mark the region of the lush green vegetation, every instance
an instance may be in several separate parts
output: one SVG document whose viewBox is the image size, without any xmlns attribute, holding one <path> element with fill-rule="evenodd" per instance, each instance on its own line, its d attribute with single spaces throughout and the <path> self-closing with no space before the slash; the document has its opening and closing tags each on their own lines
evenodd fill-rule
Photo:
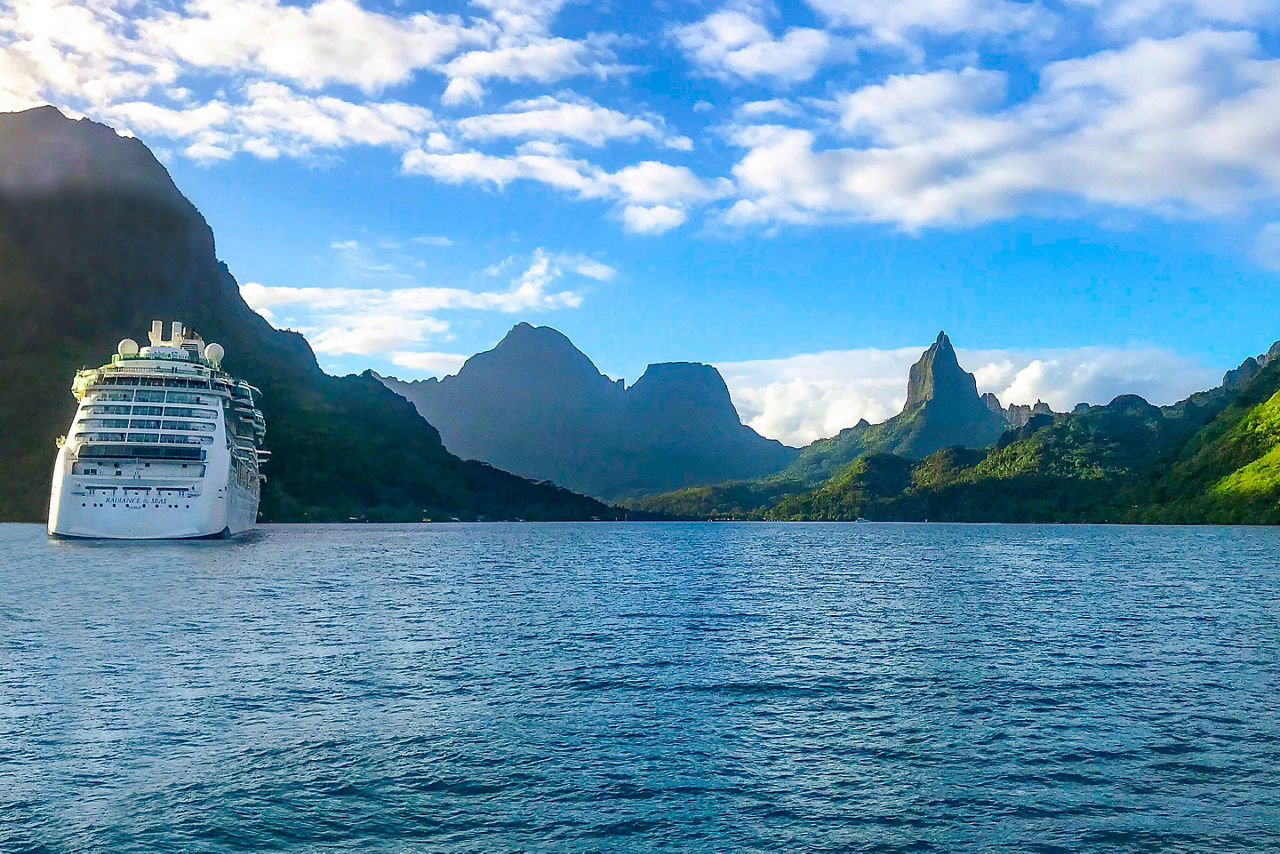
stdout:
<svg viewBox="0 0 1280 854">
<path fill-rule="evenodd" d="M 804 481 L 775 479 L 699 488 L 647 499 L 646 510 L 693 517 L 722 514 L 730 506 L 733 517 L 758 519 L 1054 522 L 1280 523 L 1280 360 L 1274 360 L 1250 379 L 1196 395 L 1176 405 L 1160 408 L 1132 395 L 1070 415 L 1036 416 L 1024 427 L 1006 433 L 990 449 L 945 448 L 919 460 L 888 454 L 865 454 L 844 466 L 817 488 L 798 488 Z"/>
</svg>

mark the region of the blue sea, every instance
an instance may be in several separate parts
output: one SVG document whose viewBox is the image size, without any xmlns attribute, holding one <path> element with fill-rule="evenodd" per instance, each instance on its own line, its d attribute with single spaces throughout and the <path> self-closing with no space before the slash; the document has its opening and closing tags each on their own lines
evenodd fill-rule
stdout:
<svg viewBox="0 0 1280 854">
<path fill-rule="evenodd" d="M 38 526 L 0 527 L 0 851 L 822 851 L 971 850 L 1220 851 L 1280 849 L 1280 529 L 903 525 L 899 524 L 592 524 L 267 526 L 237 541 L 145 544 L 49 541 Z"/>
</svg>

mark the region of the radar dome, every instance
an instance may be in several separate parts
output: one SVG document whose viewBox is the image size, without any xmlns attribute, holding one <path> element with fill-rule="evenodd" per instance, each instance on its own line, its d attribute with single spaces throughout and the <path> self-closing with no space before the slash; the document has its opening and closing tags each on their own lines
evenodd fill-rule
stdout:
<svg viewBox="0 0 1280 854">
<path fill-rule="evenodd" d="M 204 353 L 206 360 L 212 363 L 220 363 L 225 355 L 225 350 L 220 344 L 214 343 L 210 343 L 205 349 Z"/>
<path fill-rule="evenodd" d="M 126 338 L 119 342 L 117 349 L 118 354 L 125 356 L 130 356 L 137 355 L 139 351 L 139 346 L 137 342 L 130 338 Z"/>
</svg>

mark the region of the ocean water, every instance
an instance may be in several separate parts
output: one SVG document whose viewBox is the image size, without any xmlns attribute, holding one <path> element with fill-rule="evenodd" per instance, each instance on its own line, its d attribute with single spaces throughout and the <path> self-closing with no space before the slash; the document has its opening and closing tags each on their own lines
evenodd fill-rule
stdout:
<svg viewBox="0 0 1280 854">
<path fill-rule="evenodd" d="M 811 524 L 268 526 L 240 541 L 149 544 L 50 542 L 37 526 L 0 527 L 0 851 L 370 851 L 1277 850 L 1280 828 L 1280 531 L 1263 529 Z"/>
</svg>

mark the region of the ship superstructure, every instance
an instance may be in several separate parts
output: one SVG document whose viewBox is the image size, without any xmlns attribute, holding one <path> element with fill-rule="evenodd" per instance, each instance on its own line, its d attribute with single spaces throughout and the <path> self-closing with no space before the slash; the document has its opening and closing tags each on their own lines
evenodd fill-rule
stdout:
<svg viewBox="0 0 1280 854">
<path fill-rule="evenodd" d="M 56 536 L 125 539 L 197 538 L 235 535 L 253 527 L 257 519 L 266 426 L 258 406 L 259 390 L 221 370 L 225 352 L 219 344 L 205 344 L 197 334 L 174 321 L 166 338 L 164 322 L 154 321 L 146 347 L 130 339 L 121 341 L 110 364 L 77 372 L 71 391 L 80 404 L 68 435 L 61 440 L 53 477 L 48 530 Z"/>
</svg>

